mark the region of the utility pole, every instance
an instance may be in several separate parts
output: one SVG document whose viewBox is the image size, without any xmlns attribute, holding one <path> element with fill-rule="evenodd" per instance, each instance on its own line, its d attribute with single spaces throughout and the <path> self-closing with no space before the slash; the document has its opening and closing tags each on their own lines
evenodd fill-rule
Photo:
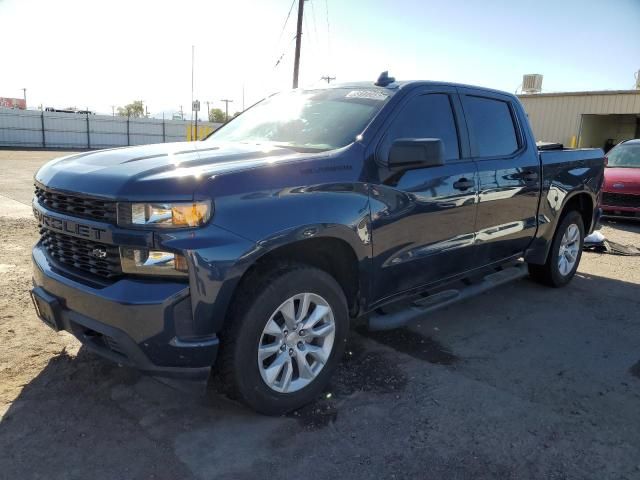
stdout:
<svg viewBox="0 0 640 480">
<path fill-rule="evenodd" d="M 298 10 L 297 25 L 296 42 L 294 63 L 293 82 L 293 89 L 298 88 L 299 71 L 299 67 L 301 47 L 302 28 L 303 20 L 304 0 L 298 0 Z"/>
<path fill-rule="evenodd" d="M 180 105 L 180 110 L 179 110 L 181 118 L 181 120 L 184 120 L 184 114 L 183 107 L 184 106 Z"/>
<path fill-rule="evenodd" d="M 225 103 L 225 122 L 228 122 L 229 117 L 228 114 L 228 104 L 233 102 L 233 100 L 225 99 L 220 100 Z"/>
<path fill-rule="evenodd" d="M 334 76 L 332 77 L 328 75 L 326 76 L 322 76 L 321 78 L 322 80 L 326 80 L 329 85 L 331 81 L 336 79 L 336 77 Z"/>
<path fill-rule="evenodd" d="M 27 107 L 26 102 L 27 104 L 27 98 L 26 93 L 27 89 L 26 88 L 22 88 L 23 92 L 23 96 L 25 104 L 25 110 Z"/>
<path fill-rule="evenodd" d="M 111 106 L 112 110 L 112 116 L 115 116 L 115 105 L 113 105 Z"/>
<path fill-rule="evenodd" d="M 195 140 L 198 140 L 198 110 L 195 110 Z"/>
<path fill-rule="evenodd" d="M 191 120 L 193 121 L 194 113 L 194 65 L 195 51 L 195 47 L 196 46 L 192 45 L 192 56 L 191 83 L 191 96 L 192 112 L 192 116 Z"/>
<path fill-rule="evenodd" d="M 207 101 L 205 102 L 207 105 L 207 121 L 210 121 L 210 103 L 214 103 L 211 101 Z"/>
</svg>

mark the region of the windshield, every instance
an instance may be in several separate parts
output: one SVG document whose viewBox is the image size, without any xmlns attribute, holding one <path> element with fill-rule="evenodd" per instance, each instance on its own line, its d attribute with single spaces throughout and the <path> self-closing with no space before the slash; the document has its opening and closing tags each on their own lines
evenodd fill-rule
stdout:
<svg viewBox="0 0 640 480">
<path fill-rule="evenodd" d="M 375 89 L 357 89 L 335 88 L 319 90 L 295 91 L 275 95 L 262 101 L 222 128 L 212 134 L 206 141 L 223 141 L 247 143 L 267 143 L 296 149 L 321 150 L 330 150 L 345 146 L 353 142 L 357 135 L 361 133 L 389 96 L 387 91 Z"/>
<path fill-rule="evenodd" d="M 640 144 L 621 144 L 610 151 L 607 156 L 609 167 L 628 168 L 640 168 Z"/>
</svg>

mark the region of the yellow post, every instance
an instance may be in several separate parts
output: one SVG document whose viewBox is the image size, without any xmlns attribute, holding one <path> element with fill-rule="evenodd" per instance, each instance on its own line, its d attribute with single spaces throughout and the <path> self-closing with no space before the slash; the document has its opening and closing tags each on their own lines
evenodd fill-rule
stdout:
<svg viewBox="0 0 640 480">
<path fill-rule="evenodd" d="M 577 138 L 575 135 L 571 137 L 570 146 L 570 148 L 576 148 L 577 146 Z"/>
</svg>

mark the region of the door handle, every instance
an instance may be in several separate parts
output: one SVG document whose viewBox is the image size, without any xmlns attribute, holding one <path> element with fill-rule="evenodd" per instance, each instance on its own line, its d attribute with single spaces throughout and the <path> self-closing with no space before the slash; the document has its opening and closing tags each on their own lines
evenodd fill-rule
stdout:
<svg viewBox="0 0 640 480">
<path fill-rule="evenodd" d="M 456 189 L 461 190 L 463 191 L 468 189 L 474 187 L 474 182 L 465 178 L 462 178 L 453 183 L 453 187 Z"/>
<path fill-rule="evenodd" d="M 526 171 L 522 173 L 521 178 L 526 182 L 534 182 L 538 180 L 538 172 L 534 171 Z"/>
</svg>

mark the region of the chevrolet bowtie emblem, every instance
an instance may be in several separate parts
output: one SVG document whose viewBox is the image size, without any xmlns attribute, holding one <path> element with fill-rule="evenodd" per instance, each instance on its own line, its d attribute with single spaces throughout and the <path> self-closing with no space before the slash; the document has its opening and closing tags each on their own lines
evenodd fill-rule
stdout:
<svg viewBox="0 0 640 480">
<path fill-rule="evenodd" d="M 106 258 L 107 254 L 107 251 L 103 248 L 95 248 L 90 252 L 93 257 L 101 259 Z"/>
</svg>

